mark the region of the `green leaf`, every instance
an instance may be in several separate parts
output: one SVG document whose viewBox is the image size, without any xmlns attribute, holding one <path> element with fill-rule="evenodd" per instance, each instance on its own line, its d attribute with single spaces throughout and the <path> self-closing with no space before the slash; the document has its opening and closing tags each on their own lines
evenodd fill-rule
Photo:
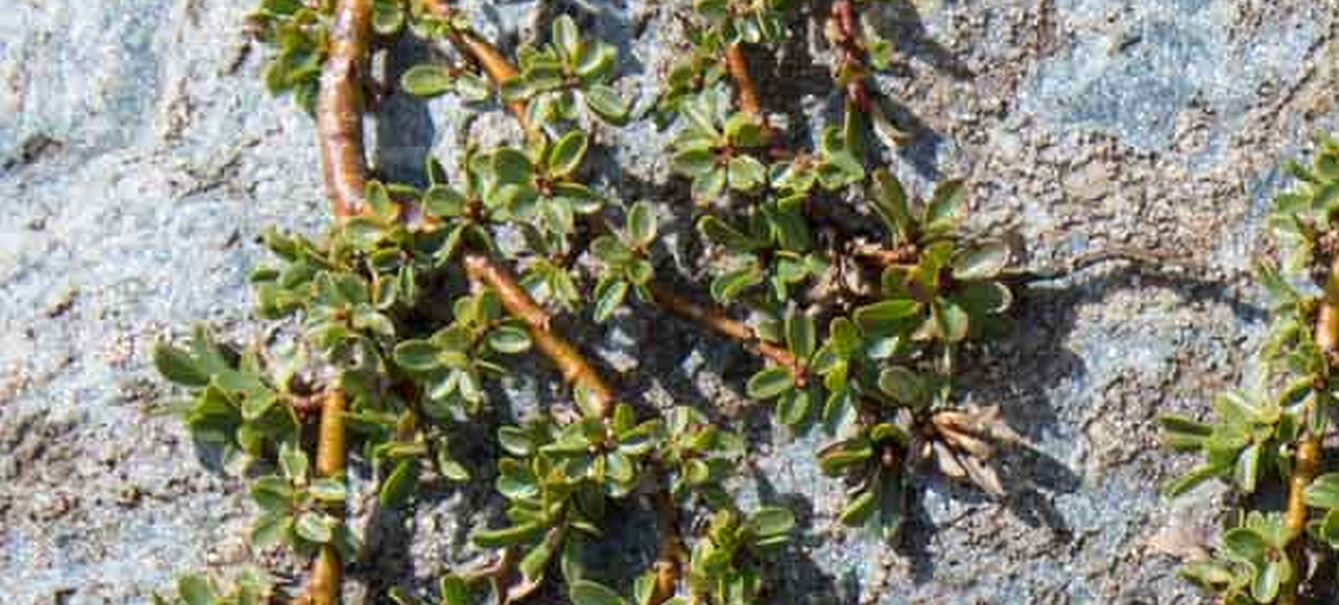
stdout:
<svg viewBox="0 0 1339 605">
<path fill-rule="evenodd" d="M 586 579 L 580 579 L 571 583 L 569 590 L 569 597 L 572 605 L 627 605 L 627 603 L 618 593 L 603 585 Z"/>
<path fill-rule="evenodd" d="M 630 238 L 635 245 L 644 248 L 649 247 L 655 239 L 657 231 L 657 218 L 654 209 L 650 203 L 645 201 L 639 201 L 632 206 L 628 213 L 627 226 Z"/>
<path fill-rule="evenodd" d="M 968 333 L 970 318 L 963 308 L 949 301 L 943 300 L 931 305 L 932 314 L 939 336 L 949 342 L 960 342 L 965 339 Z"/>
<path fill-rule="evenodd" d="M 435 216 L 443 218 L 454 218 L 463 215 L 466 209 L 467 201 L 463 195 L 450 187 L 440 184 L 436 184 L 427 189 L 423 197 L 423 204 L 426 211 Z"/>
<path fill-rule="evenodd" d="M 200 575 L 190 574 L 177 579 L 177 590 L 182 600 L 188 605 L 214 605 L 218 598 L 209 580 Z"/>
<path fill-rule="evenodd" d="M 1235 481 L 1244 493 L 1250 494 L 1255 492 L 1260 472 L 1260 464 L 1262 449 L 1261 444 L 1254 444 L 1243 451 L 1237 460 L 1234 476 Z"/>
<path fill-rule="evenodd" d="M 784 425 L 794 427 L 800 425 L 808 416 L 812 398 L 808 390 L 791 390 L 782 394 L 778 400 L 777 407 L 778 418 Z"/>
<path fill-rule="evenodd" d="M 1305 490 L 1305 499 L 1308 506 L 1333 510 L 1339 509 L 1339 473 L 1329 473 L 1319 477 Z"/>
<path fill-rule="evenodd" d="M 301 448 L 292 444 L 285 443 L 280 446 L 279 459 L 282 472 L 287 479 L 293 481 L 306 478 L 309 471 L 309 458 Z"/>
<path fill-rule="evenodd" d="M 762 243 L 745 235 L 722 220 L 714 216 L 709 215 L 702 218 L 699 222 L 699 228 L 706 237 L 735 252 L 747 252 L 763 247 Z"/>
<path fill-rule="evenodd" d="M 1291 565 L 1286 557 L 1266 562 L 1261 568 L 1257 569 L 1251 585 L 1251 595 L 1258 603 L 1270 603 L 1275 600 L 1283 583 L 1289 580 L 1291 575 Z"/>
<path fill-rule="evenodd" d="M 491 349 L 504 354 L 517 354 L 527 351 L 531 346 L 531 340 L 529 335 L 524 329 L 514 326 L 503 325 L 495 328 L 488 333 L 487 342 Z"/>
<path fill-rule="evenodd" d="M 766 167 L 757 159 L 748 155 L 738 155 L 729 160 L 727 171 L 727 178 L 730 188 L 739 191 L 748 192 L 755 190 L 766 182 Z"/>
<path fill-rule="evenodd" d="M 566 133 L 554 143 L 549 152 L 547 158 L 548 173 L 550 177 L 559 178 L 567 176 L 579 169 L 587 152 L 588 140 L 586 133 L 577 130 L 573 130 Z"/>
<path fill-rule="evenodd" d="M 249 538 L 253 548 L 263 550 L 281 542 L 287 535 L 292 526 L 292 518 L 284 514 L 266 514 L 259 517 L 250 532 Z"/>
<path fill-rule="evenodd" d="M 911 370 L 900 366 L 891 366 L 880 372 L 878 379 L 879 389 L 899 404 L 910 406 L 918 406 L 926 401 L 927 395 L 926 390 L 921 377 Z"/>
<path fill-rule="evenodd" d="M 966 194 L 965 181 L 955 179 L 943 182 L 936 189 L 929 204 L 926 208 L 925 222 L 927 226 L 943 225 L 952 221 L 956 215 Z"/>
<path fill-rule="evenodd" d="M 492 159 L 492 168 L 500 184 L 530 184 L 534 175 L 534 165 L 526 154 L 516 149 L 504 147 L 493 152 Z"/>
<path fill-rule="evenodd" d="M 874 209 L 884 223 L 890 233 L 905 237 L 909 235 L 914 225 L 914 221 L 909 210 L 907 195 L 901 183 L 890 173 L 886 170 L 879 170 L 874 174 L 875 193 L 871 198 L 874 203 Z"/>
<path fill-rule="evenodd" d="M 468 584 L 460 577 L 453 574 L 442 577 L 440 584 L 440 590 L 442 605 L 472 605 L 471 593 Z"/>
<path fill-rule="evenodd" d="M 442 351 L 439 347 L 426 340 L 407 340 L 397 345 L 394 350 L 393 357 L 395 363 L 403 369 L 415 372 L 430 372 L 441 367 L 440 355 Z"/>
<path fill-rule="evenodd" d="M 595 320 L 600 323 L 607 321 L 622 304 L 626 297 L 629 287 L 627 282 L 617 279 L 607 279 L 598 283 L 594 293 L 596 303 L 593 316 Z"/>
<path fill-rule="evenodd" d="M 326 514 L 308 511 L 303 513 L 298 517 L 295 527 L 296 533 L 305 540 L 318 544 L 327 544 L 332 540 L 337 522 Z"/>
<path fill-rule="evenodd" d="M 1212 432 L 1212 427 L 1208 425 L 1183 416 L 1175 415 L 1163 415 L 1158 420 L 1163 429 L 1163 441 L 1169 447 L 1178 451 L 1193 451 L 1201 449 L 1206 439 Z"/>
<path fill-rule="evenodd" d="M 379 493 L 379 501 L 382 506 L 389 508 L 395 508 L 404 504 L 416 491 L 419 466 L 418 460 L 411 458 L 407 458 L 399 461 L 391 473 L 386 478 Z"/>
<path fill-rule="evenodd" d="M 845 506 L 839 515 L 839 519 L 844 525 L 855 526 L 863 525 L 875 511 L 877 503 L 875 493 L 871 490 L 866 490 L 861 492 Z"/>
<path fill-rule="evenodd" d="M 963 251 L 954 258 L 951 264 L 954 278 L 960 280 L 975 280 L 995 278 L 1006 266 L 1009 258 L 1009 249 L 1005 243 L 997 241 L 984 243 Z"/>
<path fill-rule="evenodd" d="M 337 479 L 331 478 L 321 478 L 311 482 L 308 491 L 314 498 L 320 501 L 333 503 L 344 502 L 346 498 L 346 488 L 343 482 Z"/>
<path fill-rule="evenodd" d="M 584 98 L 588 108 L 606 122 L 615 125 L 621 125 L 627 122 L 630 112 L 628 106 L 614 89 L 606 85 L 598 84 L 587 89 L 584 93 Z"/>
<path fill-rule="evenodd" d="M 792 512 L 788 509 L 776 507 L 767 507 L 759 510 L 750 517 L 747 523 L 747 528 L 757 536 L 765 538 L 789 534 L 795 526 L 795 518 Z"/>
<path fill-rule="evenodd" d="M 1217 477 L 1223 476 L 1228 469 L 1214 465 L 1204 465 L 1194 469 L 1185 475 L 1169 483 L 1165 489 L 1168 496 L 1174 498 L 1190 491 L 1204 482 Z"/>
<path fill-rule="evenodd" d="M 209 373 L 186 352 L 165 342 L 159 342 L 153 347 L 153 361 L 157 370 L 168 380 L 179 385 L 191 387 L 203 387 L 208 383 L 210 378 Z"/>
<path fill-rule="evenodd" d="M 399 213 L 399 207 L 394 203 L 386 186 L 378 181 L 369 181 L 366 186 L 365 198 L 373 213 L 384 223 L 388 223 L 396 219 Z"/>
<path fill-rule="evenodd" d="M 565 59 L 570 61 L 576 58 L 580 52 L 581 43 L 579 31 L 574 20 L 568 14 L 563 14 L 554 20 L 552 27 L 552 42 Z"/>
<path fill-rule="evenodd" d="M 1267 556 L 1269 547 L 1264 537 L 1254 530 L 1240 526 L 1229 531 L 1223 537 L 1224 546 L 1231 554 L 1243 561 L 1254 563 L 1263 562 Z"/>
<path fill-rule="evenodd" d="M 499 548 L 517 545 L 530 542 L 544 533 L 545 527 L 537 521 L 533 521 L 497 530 L 486 530 L 478 531 L 473 534 L 473 540 L 479 546 L 485 548 Z"/>
<path fill-rule="evenodd" d="M 274 512 L 287 512 L 292 505 L 293 491 L 288 482 L 276 476 L 267 476 L 257 480 L 251 485 L 249 490 L 252 498 L 263 510 Z"/>
<path fill-rule="evenodd" d="M 423 64 L 413 66 L 402 74 L 400 79 L 401 87 L 408 93 L 417 97 L 426 98 L 434 97 L 450 91 L 453 86 L 453 78 L 449 70 L 442 66 L 430 64 Z"/>
<path fill-rule="evenodd" d="M 502 448 L 510 454 L 519 457 L 527 457 L 533 454 L 535 450 L 535 445 L 528 432 L 517 426 L 504 426 L 498 429 L 497 439 Z"/>
<path fill-rule="evenodd" d="M 796 357 L 802 360 L 808 360 L 813 354 L 816 348 L 816 327 L 813 318 L 800 312 L 793 312 L 786 316 L 785 322 L 787 346 Z"/>
<path fill-rule="evenodd" d="M 671 167 L 674 172 L 692 178 L 700 177 L 709 174 L 718 167 L 718 160 L 716 151 L 709 148 L 691 148 L 676 153 L 671 160 Z"/>
<path fill-rule="evenodd" d="M 867 334 L 881 334 L 886 333 L 894 329 L 900 321 L 915 316 L 921 312 L 921 304 L 913 300 L 903 299 L 901 300 L 888 300 L 858 308 L 855 312 L 853 318 L 862 331 Z"/>
<path fill-rule="evenodd" d="M 772 366 L 762 370 L 751 377 L 747 383 L 746 390 L 749 397 L 760 400 L 772 399 L 789 391 L 794 387 L 794 379 L 790 372 L 785 368 L 777 366 Z"/>
</svg>

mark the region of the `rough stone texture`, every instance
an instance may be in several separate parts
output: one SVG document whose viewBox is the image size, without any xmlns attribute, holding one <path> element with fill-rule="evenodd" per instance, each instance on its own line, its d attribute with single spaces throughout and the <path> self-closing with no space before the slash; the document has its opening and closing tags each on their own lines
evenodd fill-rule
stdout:
<svg viewBox="0 0 1339 605">
<path fill-rule="evenodd" d="M 1281 187 L 1280 160 L 1305 152 L 1310 133 L 1332 128 L 1338 61 L 1333 8 L 1321 0 L 923 0 L 880 8 L 874 21 L 896 39 L 904 65 L 880 82 L 914 127 L 917 143 L 890 163 L 920 189 L 946 174 L 970 176 L 975 226 L 1011 237 L 1029 265 L 1040 268 L 1107 245 L 1156 250 L 1186 258 L 1189 269 L 1100 268 L 1020 294 L 1017 333 L 981 354 L 966 376 L 972 402 L 1002 404 L 1010 423 L 1036 446 L 1006 459 L 1010 496 L 1000 502 L 932 478 L 919 481 L 914 515 L 901 546 L 892 549 L 834 524 L 841 486 L 819 475 L 810 457 L 820 437 L 792 438 L 749 416 L 770 443 L 759 444 L 749 497 L 796 506 L 806 534 L 779 570 L 777 603 L 1201 603 L 1175 576 L 1176 559 L 1212 533 L 1224 494 L 1211 487 L 1169 504 L 1156 488 L 1190 463 L 1159 451 L 1152 420 L 1159 411 L 1205 412 L 1210 394 L 1233 384 L 1246 368 L 1265 316 L 1245 273 L 1261 246 L 1261 221 L 1268 199 Z M 190 0 L 10 0 L 0 11 L 0 281 L 0 595 L 15 605 L 141 603 L 181 571 L 229 568 L 253 558 L 240 537 L 251 511 L 238 480 L 203 463 L 177 421 L 154 412 L 167 394 L 149 369 L 147 351 L 154 338 L 204 319 L 238 339 L 254 335 L 246 271 L 261 258 L 256 235 L 271 224 L 312 232 L 325 221 L 311 123 L 287 102 L 268 98 L 258 80 L 263 55 L 241 32 L 246 3 Z M 733 346 L 641 310 L 602 330 L 579 331 L 633 391 L 690 402 L 735 402 L 754 361 Z M 422 586 L 448 566 L 473 556 L 464 530 L 494 513 L 497 501 L 482 487 L 429 499 L 411 520 L 375 519 L 376 564 L 361 565 L 351 597 L 394 582 Z M 682 34 L 667 2 L 594 0 L 572 9 L 625 50 L 627 89 L 649 99 Z M 462 109 L 449 100 L 422 105 L 391 96 L 374 126 L 377 162 L 388 176 L 413 180 L 424 151 L 455 158 Z M 775 60 L 755 54 L 766 100 L 799 131 L 825 123 L 834 104 L 825 67 L 806 67 L 816 30 L 796 22 L 797 41 Z M 629 199 L 653 193 L 667 203 L 684 188 L 667 177 L 662 134 L 641 126 L 602 137 L 614 150 L 600 179 Z M 510 42 L 525 33 L 535 2 L 519 0 L 480 10 L 480 26 Z M 665 242 L 676 258 L 692 258 L 686 204 L 664 204 L 675 231 Z M 551 391 L 548 383 L 520 377 L 506 393 L 521 405 Z M 500 112 L 473 123 L 474 134 L 492 140 L 514 131 Z M 387 66 L 397 70 L 428 51 L 402 43 Z M 644 565 L 652 552 L 618 544 L 608 556 Z M 648 531 L 634 513 L 625 524 L 634 535 Z"/>
</svg>

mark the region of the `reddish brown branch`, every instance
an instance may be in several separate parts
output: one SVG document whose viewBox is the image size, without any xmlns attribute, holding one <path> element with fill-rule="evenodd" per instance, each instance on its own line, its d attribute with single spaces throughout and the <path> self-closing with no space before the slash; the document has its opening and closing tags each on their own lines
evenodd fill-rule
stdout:
<svg viewBox="0 0 1339 605">
<path fill-rule="evenodd" d="M 342 479 L 345 473 L 347 449 L 346 445 L 345 414 L 347 403 L 345 394 L 337 388 L 330 391 L 324 399 L 322 405 L 317 444 L 316 467 L 317 476 Z M 340 553 L 334 545 L 328 544 L 321 546 L 313 566 L 308 593 L 311 605 L 336 605 L 340 602 L 342 571 L 342 563 Z M 329 510 L 342 518 L 343 511 L 342 507 Z"/>
<path fill-rule="evenodd" d="M 499 88 L 519 75 L 517 69 L 494 45 L 470 32 L 450 30 L 448 39 L 457 50 L 468 57 L 482 68 L 492 82 Z M 529 134 L 533 134 L 532 127 L 529 122 L 526 101 L 514 101 L 506 104 L 522 128 Z M 442 19 L 448 19 L 452 16 L 448 0 L 424 0 L 424 7 L 432 14 Z"/>
<path fill-rule="evenodd" d="M 1285 521 L 1294 539 L 1288 549 L 1294 572 L 1293 579 L 1282 587 L 1279 597 L 1280 605 L 1295 605 L 1298 601 L 1298 589 L 1306 571 L 1304 547 L 1304 538 L 1310 511 L 1305 499 L 1305 492 L 1320 472 L 1323 435 L 1311 430 L 1311 416 L 1317 413 L 1317 404 L 1313 400 L 1307 404 L 1302 420 L 1304 433 L 1298 445 L 1290 479 Z M 1323 298 L 1317 316 L 1314 334 L 1315 341 L 1325 358 L 1328 366 L 1339 348 L 1339 256 L 1332 263 Z M 1317 397 L 1329 397 L 1327 393 L 1317 393 Z"/>
<path fill-rule="evenodd" d="M 363 105 L 362 82 L 366 75 L 372 30 L 372 0 L 340 0 L 335 7 L 335 19 L 331 29 L 330 52 L 322 70 L 316 114 L 325 183 L 337 221 L 343 222 L 363 211 L 367 169 L 363 143 L 362 122 Z"/>
<path fill-rule="evenodd" d="M 742 322 L 730 318 L 717 308 L 699 304 L 668 289 L 658 283 L 652 282 L 650 288 L 656 303 L 666 310 L 685 319 L 699 323 L 721 335 L 739 342 L 779 366 L 786 368 L 792 375 L 798 387 L 804 387 L 807 381 L 807 368 L 803 360 L 799 360 L 788 350 L 760 339 L 753 328 Z"/>
<path fill-rule="evenodd" d="M 734 82 L 738 93 L 741 110 L 750 115 L 762 117 L 763 109 L 756 85 L 750 73 L 747 57 L 740 43 L 733 43 L 727 49 L 725 55 L 725 61 L 728 73 Z"/>
<path fill-rule="evenodd" d="M 846 86 L 848 100 L 863 112 L 868 113 L 874 111 L 873 96 L 869 90 L 866 75 L 867 54 L 859 28 L 859 22 L 853 2 L 849 0 L 836 0 L 831 6 L 831 18 L 835 24 L 838 37 L 835 42 L 842 54 L 842 71 L 848 78 Z"/>
<path fill-rule="evenodd" d="M 511 314 L 524 322 L 536 347 L 557 366 L 564 379 L 571 383 L 583 386 L 588 390 L 599 415 L 606 416 L 612 413 L 615 398 L 614 391 L 575 347 L 550 330 L 550 319 L 547 313 L 538 305 L 507 270 L 494 263 L 485 255 L 473 253 L 464 256 L 463 264 L 471 279 L 487 286 L 497 293 L 503 305 Z"/>
</svg>

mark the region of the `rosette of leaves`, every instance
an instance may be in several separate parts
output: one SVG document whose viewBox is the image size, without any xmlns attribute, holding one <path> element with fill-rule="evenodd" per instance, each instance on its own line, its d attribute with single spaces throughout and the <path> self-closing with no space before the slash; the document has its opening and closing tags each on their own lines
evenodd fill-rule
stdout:
<svg viewBox="0 0 1339 605">
<path fill-rule="evenodd" d="M 453 305 L 453 321 L 427 338 L 404 340 L 395 346 L 393 357 L 395 365 L 421 385 L 425 394 L 426 408 L 430 415 L 440 418 L 448 418 L 458 409 L 472 415 L 477 414 L 484 400 L 483 382 L 486 377 L 502 376 L 508 372 L 496 356 L 520 354 L 531 349 L 531 339 L 522 322 L 505 316 L 499 299 L 490 289 L 477 294 L 458 298 Z"/>
<path fill-rule="evenodd" d="M 847 141 L 848 137 L 835 127 L 827 127 L 822 134 L 818 155 L 800 154 L 788 161 L 774 163 L 770 169 L 770 180 L 774 187 L 788 194 L 809 193 L 817 186 L 827 191 L 837 191 L 861 182 L 865 179 L 866 173 L 858 153 Z"/>
<path fill-rule="evenodd" d="M 1286 476 L 1289 453 L 1287 449 L 1297 436 L 1300 428 L 1297 417 L 1283 406 L 1289 401 L 1267 400 L 1241 393 L 1223 393 L 1214 398 L 1214 407 L 1217 415 L 1212 425 L 1177 415 L 1165 415 L 1160 418 L 1164 433 L 1164 442 L 1175 451 L 1201 453 L 1205 459 L 1203 463 L 1167 486 L 1168 495 L 1178 496 L 1206 481 L 1215 478 L 1231 478 L 1240 490 L 1246 493 L 1254 493 L 1263 478 L 1270 474 Z"/>
<path fill-rule="evenodd" d="M 654 113 L 658 129 L 665 129 L 677 120 L 683 104 L 690 101 L 703 91 L 716 87 L 727 74 L 722 57 L 722 46 L 718 32 L 712 29 L 694 29 L 687 32 L 690 44 L 687 54 L 678 60 L 669 70 L 661 92 L 656 101 Z"/>
<path fill-rule="evenodd" d="M 1229 605 L 1250 605 L 1272 603 L 1278 598 L 1282 586 L 1293 580 L 1295 571 L 1286 551 L 1293 536 L 1287 527 L 1281 514 L 1263 514 L 1257 511 L 1251 511 L 1240 526 L 1228 531 L 1223 538 L 1223 546 L 1214 559 L 1195 562 L 1183 568 L 1182 575 L 1196 585 L 1220 594 L 1222 603 Z"/>
<path fill-rule="evenodd" d="M 499 429 L 498 442 L 509 455 L 499 461 L 496 489 L 510 502 L 505 512 L 511 525 L 500 529 L 477 531 L 472 538 L 478 545 L 488 548 L 516 547 L 525 552 L 518 566 L 524 580 L 514 591 L 526 595 L 541 583 L 552 560 L 560 552 L 566 579 L 571 583 L 579 577 L 582 540 L 568 534 L 573 530 L 587 537 L 601 536 L 600 522 L 604 518 L 609 499 L 625 499 L 641 481 L 645 459 L 655 450 L 662 436 L 658 421 L 636 422 L 632 407 L 619 403 L 608 422 L 590 414 L 564 427 L 544 419 Z"/>
<path fill-rule="evenodd" d="M 179 577 L 176 584 L 176 594 L 170 597 L 163 597 L 154 593 L 152 597 L 152 605 L 269 605 L 273 595 L 272 582 L 262 571 L 247 569 L 240 573 L 232 586 L 222 587 L 213 579 L 202 575 L 190 574 Z"/>
<path fill-rule="evenodd" d="M 795 524 L 794 515 L 786 508 L 764 507 L 747 516 L 731 508 L 723 508 L 714 514 L 704 535 L 695 542 L 691 549 L 687 578 L 689 597 L 679 596 L 666 602 L 675 605 L 687 605 L 691 603 L 708 603 L 712 605 L 749 605 L 760 603 L 765 587 L 762 564 L 768 556 L 784 548 L 790 540 Z M 644 605 L 649 601 L 639 598 L 639 605 Z"/>
<path fill-rule="evenodd" d="M 767 140 L 760 117 L 734 110 L 728 91 L 722 86 L 715 86 L 684 102 L 680 107 L 683 127 L 671 144 L 673 171 L 692 179 L 693 198 L 701 203 L 715 202 L 728 190 L 748 193 L 760 190 L 767 182 L 768 173 L 766 165 L 752 154 L 765 146 Z"/>
<path fill-rule="evenodd" d="M 814 318 L 800 312 L 790 311 L 784 319 L 784 346 L 796 359 L 796 367 L 769 365 L 750 377 L 746 385 L 746 393 L 752 398 L 765 401 L 776 400 L 776 414 L 779 421 L 788 426 L 799 426 L 810 417 L 811 409 L 821 395 L 817 385 L 809 383 L 803 379 L 803 373 L 817 350 L 817 336 Z"/>
<path fill-rule="evenodd" d="M 249 494 L 263 512 L 252 528 L 250 538 L 253 546 L 262 549 L 278 544 L 285 544 L 304 556 L 313 554 L 318 546 L 326 544 L 336 545 L 346 557 L 356 553 L 357 547 L 352 534 L 341 520 L 327 511 L 331 508 L 342 508 L 346 498 L 346 487 L 342 479 L 327 477 L 314 479 L 309 476 L 310 466 L 308 458 L 301 450 L 288 444 L 283 444 L 278 455 L 280 474 L 262 476 L 252 483 Z"/>
<path fill-rule="evenodd" d="M 601 235 L 591 242 L 590 251 L 602 263 L 602 270 L 593 292 L 595 301 L 594 318 L 597 322 L 604 322 L 623 304 L 629 291 L 636 291 L 641 301 L 651 301 L 653 297 L 647 285 L 654 276 L 654 269 L 649 259 L 650 248 L 654 242 L 657 231 L 657 220 L 654 209 L 650 203 L 643 201 L 635 204 L 628 211 L 624 233 Z"/>
<path fill-rule="evenodd" d="M 312 5 L 298 0 L 263 0 L 258 9 L 248 17 L 259 40 L 278 49 L 265 66 L 264 82 L 272 94 L 292 92 L 296 103 L 306 112 L 313 113 L 318 90 L 321 69 L 325 60 L 329 41 L 329 3 Z"/>
<path fill-rule="evenodd" d="M 195 330 L 188 347 L 180 348 L 165 342 L 156 343 L 152 359 L 160 374 L 170 381 L 191 391 L 192 399 L 179 407 L 193 436 L 203 442 L 222 445 L 226 452 L 235 448 L 254 458 L 261 456 L 267 447 L 296 438 L 300 426 L 293 404 L 304 396 L 295 389 L 300 386 L 297 373 L 300 363 L 278 363 L 269 369 L 258 351 L 250 350 L 240 354 L 217 343 L 207 329 L 200 325 Z"/>
<path fill-rule="evenodd" d="M 1339 209 L 1339 142 L 1327 135 L 1320 135 L 1317 141 L 1319 149 L 1311 166 L 1304 166 L 1296 162 L 1289 162 L 1288 169 L 1300 182 L 1294 189 L 1277 196 L 1269 220 L 1274 234 L 1286 250 L 1282 265 L 1285 273 L 1294 274 L 1308 271 L 1314 262 L 1313 253 L 1320 237 L 1333 230 L 1334 218 Z"/>
<path fill-rule="evenodd" d="M 887 248 L 914 258 L 914 263 L 887 263 L 881 274 L 880 301 L 857 309 L 853 319 L 867 332 L 885 333 L 898 331 L 909 323 L 914 326 L 913 339 L 958 343 L 972 336 L 986 334 L 988 329 L 1003 327 L 1002 313 L 1012 304 L 1011 292 L 998 278 L 1010 259 L 1007 245 L 997 241 L 969 242 L 960 237 L 958 212 L 965 190 L 962 181 L 948 181 L 939 185 L 928 202 L 920 203 L 909 198 L 896 178 L 885 170 L 875 173 L 876 188 L 871 197 L 874 209 L 890 235 Z"/>
<path fill-rule="evenodd" d="M 903 466 L 910 439 L 903 429 L 892 423 L 882 422 L 871 426 L 861 425 L 854 435 L 825 447 L 819 454 L 820 469 L 828 476 L 845 478 L 850 482 L 849 499 L 838 518 L 846 525 L 864 527 L 885 540 L 890 540 L 896 535 L 905 517 L 904 475 Z"/>
<path fill-rule="evenodd" d="M 523 231 L 528 245 L 542 256 L 564 254 L 570 250 L 570 238 L 575 233 L 577 216 L 593 214 L 603 206 L 600 197 L 576 178 L 588 149 L 588 136 L 583 132 L 573 129 L 553 142 L 541 141 L 524 150 L 503 146 L 489 153 L 490 177 L 486 187 L 487 206 L 505 209 Z"/>
<path fill-rule="evenodd" d="M 754 44 L 775 41 L 785 32 L 785 11 L 790 3 L 786 0 L 695 0 L 694 6 L 698 13 L 708 20 L 712 29 L 716 30 L 725 44 L 745 43 Z"/>
<path fill-rule="evenodd" d="M 739 461 L 745 452 L 746 443 L 739 435 L 723 430 L 710 422 L 700 411 L 687 406 L 676 406 L 665 415 L 666 439 L 658 451 L 661 464 L 670 471 L 670 495 L 678 501 L 683 502 L 697 496 L 713 508 L 722 508 L 730 502 L 724 486 L 725 481 L 732 477 Z"/>
<path fill-rule="evenodd" d="M 709 288 L 714 299 L 722 303 L 733 302 L 751 294 L 759 294 L 763 304 L 774 308 L 786 304 L 794 289 L 825 274 L 829 266 L 828 257 L 813 248 L 813 234 L 804 211 L 805 195 L 799 194 L 776 200 L 769 200 L 751 207 L 733 222 L 722 216 L 710 214 L 698 220 L 698 229 L 709 240 L 722 247 L 727 254 L 725 261 L 711 281 Z M 755 288 L 765 285 L 770 286 L 759 291 Z"/>
<path fill-rule="evenodd" d="M 520 74 L 502 85 L 501 94 L 504 101 L 524 101 L 528 103 L 528 119 L 536 125 L 573 121 L 579 117 L 578 108 L 582 106 L 606 123 L 620 125 L 626 123 L 630 115 L 630 108 L 611 85 L 617 63 L 617 51 L 608 43 L 583 37 L 574 20 L 569 15 L 561 15 L 554 20 L 549 43 L 539 48 L 528 45 L 522 46 L 517 52 Z"/>
</svg>

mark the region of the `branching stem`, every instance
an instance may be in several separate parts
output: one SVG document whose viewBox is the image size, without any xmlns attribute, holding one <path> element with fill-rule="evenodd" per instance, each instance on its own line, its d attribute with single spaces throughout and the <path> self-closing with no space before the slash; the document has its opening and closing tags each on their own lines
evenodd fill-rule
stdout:
<svg viewBox="0 0 1339 605">
<path fill-rule="evenodd" d="M 317 446 L 316 469 L 318 476 L 342 479 L 345 473 L 347 453 L 345 423 L 346 397 L 342 390 L 334 388 L 325 397 L 322 404 Z M 321 545 L 312 569 L 309 589 L 310 605 L 337 605 L 340 601 L 342 574 L 343 567 L 339 551 L 333 544 Z M 340 508 L 333 508 L 329 511 L 342 517 L 344 511 Z"/>
<path fill-rule="evenodd" d="M 453 30 L 448 33 L 448 39 L 457 50 L 471 59 L 481 67 L 495 86 L 500 87 L 519 75 L 517 69 L 495 46 L 471 32 Z M 536 132 L 529 122 L 527 104 L 523 101 L 513 101 L 506 105 L 528 136 L 535 136 Z M 451 9 L 447 0 L 424 0 L 424 6 L 429 12 L 442 19 L 450 19 Z"/>
<path fill-rule="evenodd" d="M 367 169 L 363 143 L 362 120 L 364 105 L 362 82 L 366 74 L 372 34 L 372 0 L 339 0 L 335 7 L 335 18 L 331 30 L 330 53 L 322 68 L 316 115 L 325 184 L 337 220 L 343 222 L 363 211 Z"/>
<path fill-rule="evenodd" d="M 725 60 L 727 71 L 734 82 L 738 93 L 741 110 L 750 115 L 762 117 L 762 106 L 756 85 L 750 73 L 747 57 L 741 43 L 733 43 L 726 49 Z"/>
<path fill-rule="evenodd" d="M 1281 588 L 1279 601 L 1280 605 L 1295 605 L 1299 602 L 1298 591 L 1301 579 L 1306 570 L 1306 559 L 1304 549 L 1305 533 L 1310 511 L 1305 499 L 1305 492 L 1320 472 L 1323 435 L 1312 429 L 1311 417 L 1317 413 L 1318 405 L 1316 399 L 1328 397 L 1328 392 L 1317 392 L 1315 399 L 1308 403 L 1302 418 L 1302 435 L 1298 444 L 1289 485 L 1285 522 L 1293 538 L 1288 550 L 1294 572 L 1293 579 Z M 1339 256 L 1332 263 L 1323 298 L 1318 312 L 1314 333 L 1314 339 L 1327 364 L 1339 348 Z"/>
<path fill-rule="evenodd" d="M 656 303 L 663 308 L 685 319 L 696 322 L 727 338 L 737 341 L 779 366 L 786 368 L 792 375 L 797 385 L 803 387 L 807 381 L 807 368 L 802 360 L 797 359 L 789 350 L 760 339 L 753 328 L 744 323 L 729 317 L 723 312 L 715 307 L 699 304 L 674 292 L 658 283 L 649 284 Z"/>
<path fill-rule="evenodd" d="M 589 392 L 592 402 L 600 416 L 607 416 L 612 412 L 615 399 L 614 391 L 595 369 L 575 347 L 550 330 L 550 317 L 517 282 L 514 276 L 483 254 L 471 253 L 465 255 L 462 262 L 471 279 L 487 286 L 497 293 L 503 305 L 511 314 L 524 322 L 536 347 L 557 366 L 564 379 L 573 384 L 584 386 Z"/>
</svg>

